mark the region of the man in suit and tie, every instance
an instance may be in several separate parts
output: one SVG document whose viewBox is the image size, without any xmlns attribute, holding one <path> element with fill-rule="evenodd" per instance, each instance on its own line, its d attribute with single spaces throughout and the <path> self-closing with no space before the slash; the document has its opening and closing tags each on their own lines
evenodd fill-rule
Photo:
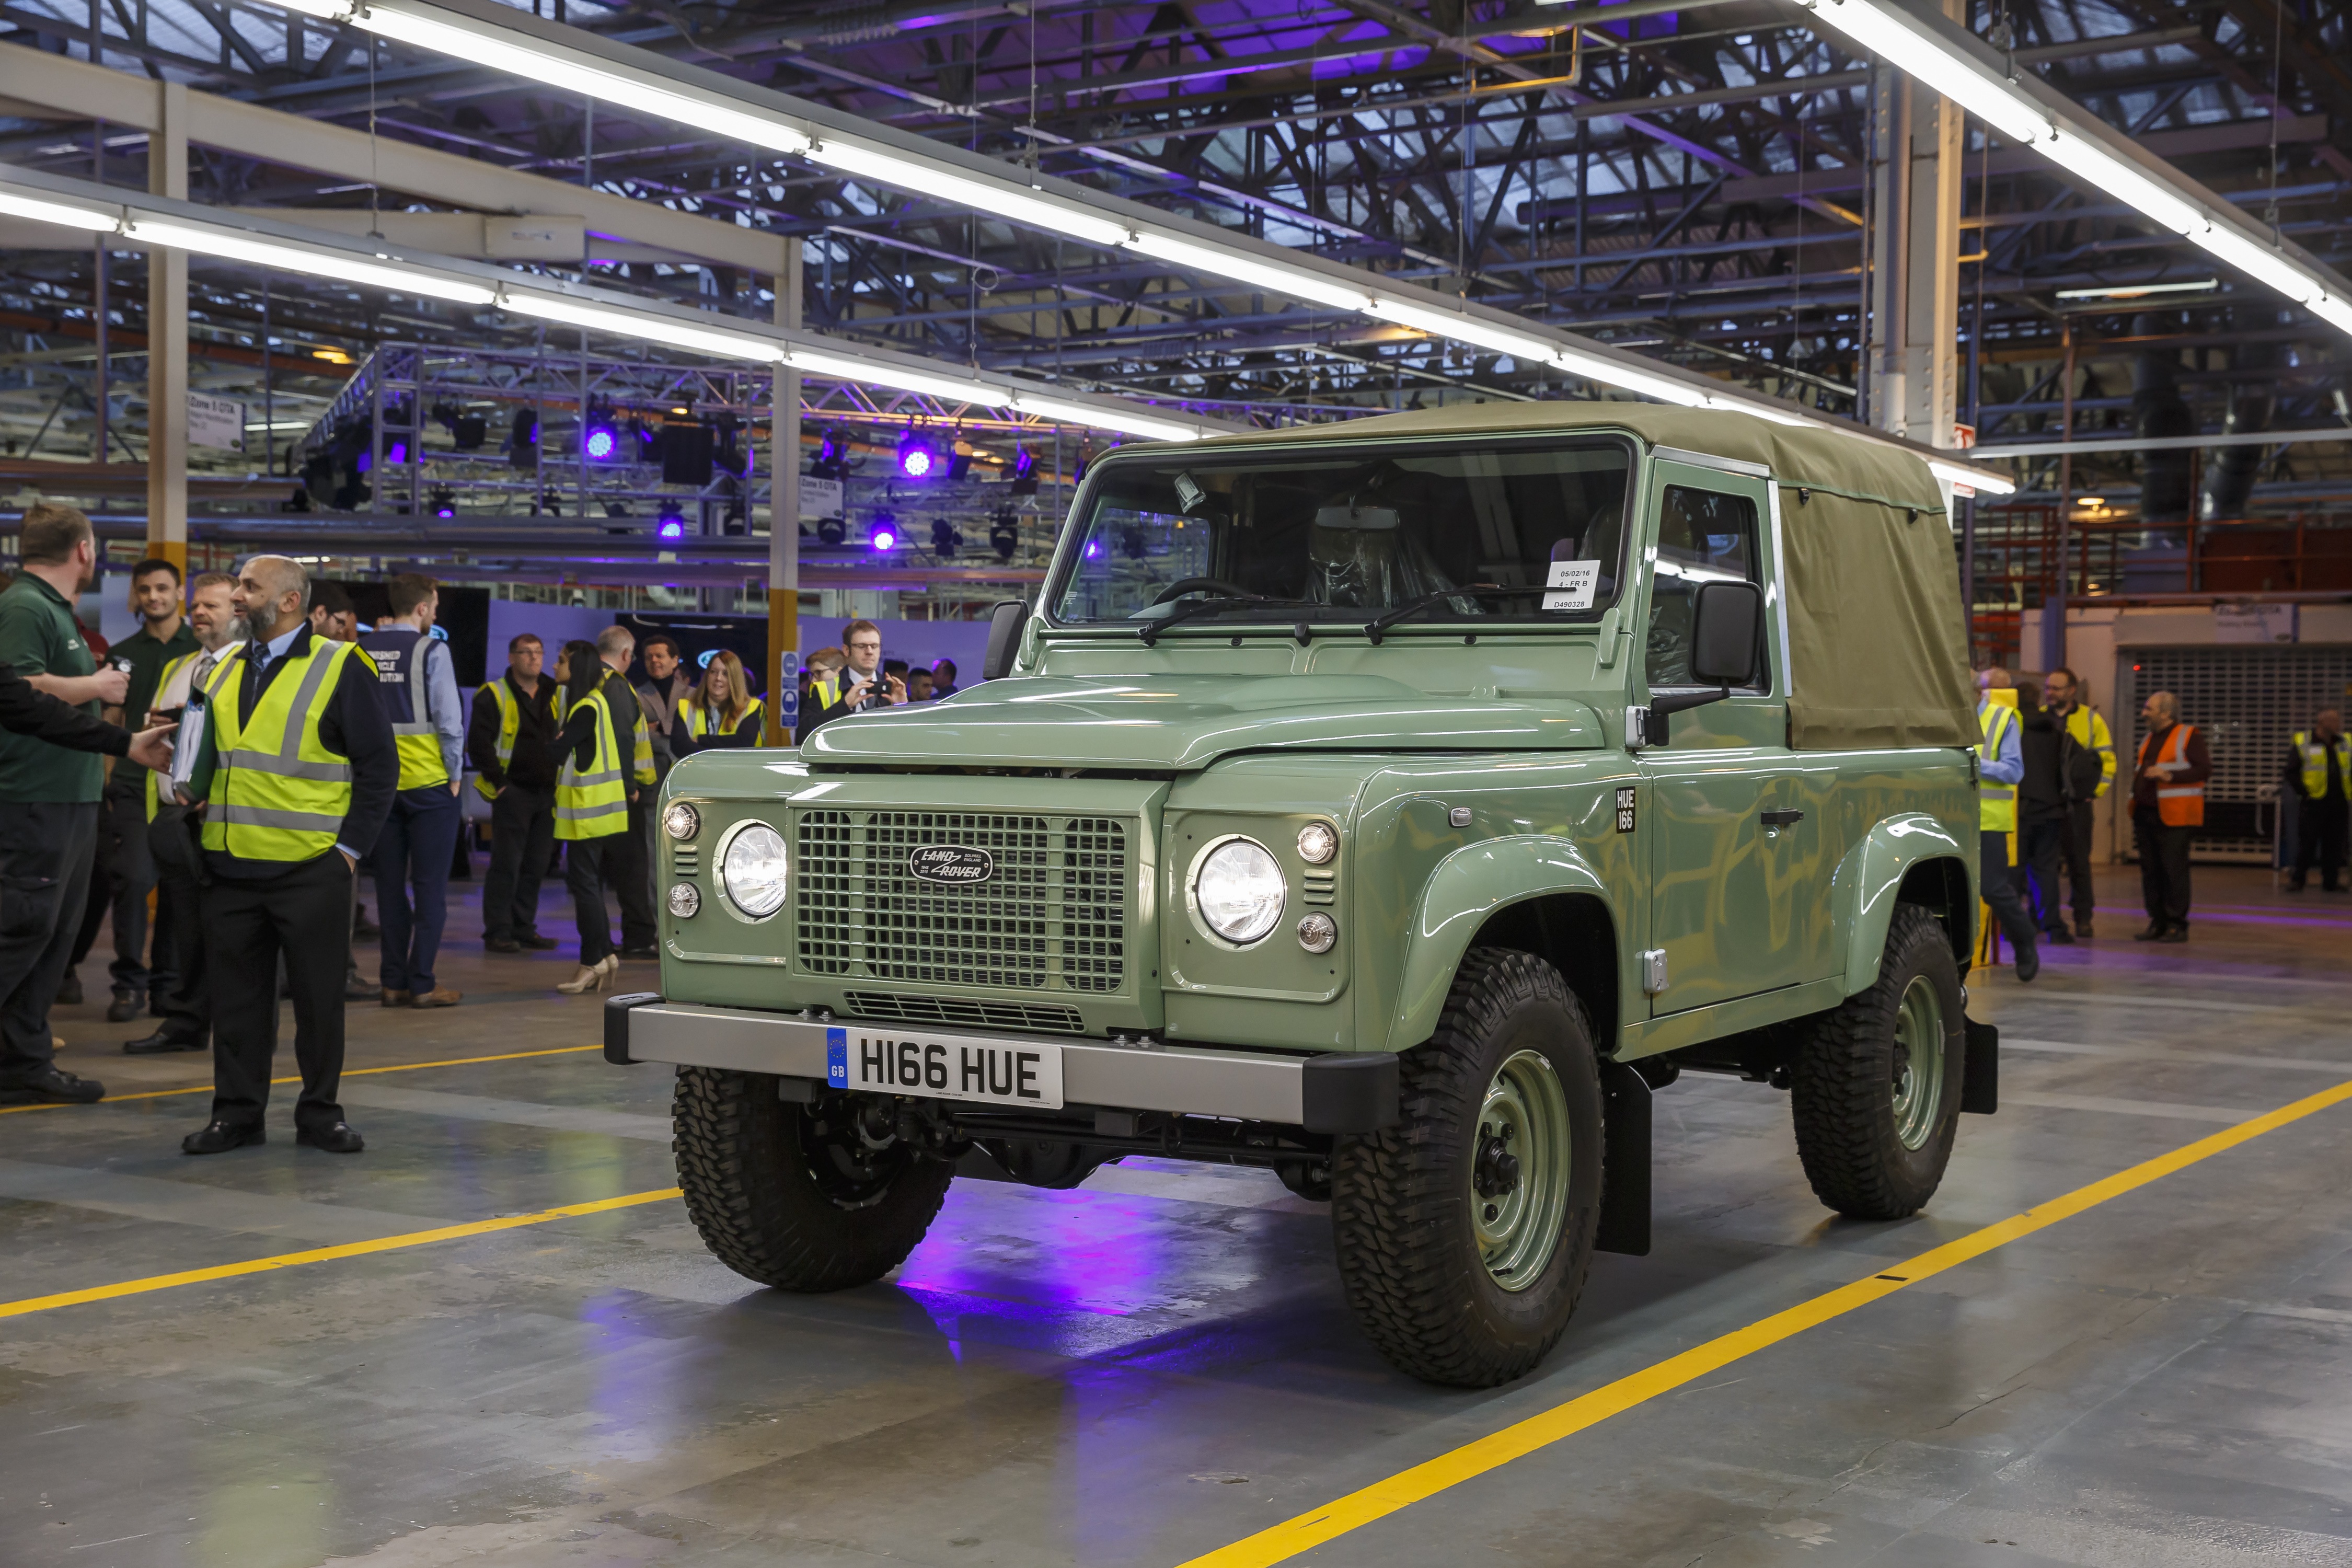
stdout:
<svg viewBox="0 0 2352 1568">
<path fill-rule="evenodd" d="M 200 823 L 189 805 L 171 798 L 160 773 L 149 773 L 143 782 L 149 846 L 162 891 L 158 903 L 166 922 L 166 939 L 178 958 L 173 985 L 163 994 L 163 1018 L 152 1034 L 123 1045 L 125 1054 L 141 1055 L 204 1050 L 209 1047 L 211 1029 L 210 989 L 201 902 L 202 864 L 197 835 Z M 247 628 L 231 606 L 236 579 L 224 573 L 205 573 L 193 580 L 187 621 L 198 647 L 164 666 L 152 703 L 152 712 L 174 718 L 185 708 L 191 692 L 204 692 L 218 666 L 246 641 Z"/>
<path fill-rule="evenodd" d="M 352 885 L 357 862 L 370 852 L 391 809 L 400 773 L 394 733 L 378 694 L 377 672 L 358 646 L 320 637 L 306 617 L 310 585 L 301 564 L 285 556 L 259 555 L 245 563 L 230 602 L 250 626 L 252 639 L 222 663 L 205 690 L 206 729 L 189 794 L 202 801 L 203 916 L 213 973 L 215 1094 L 209 1123 L 183 1141 L 184 1152 L 208 1155 L 266 1141 L 263 1125 L 277 1033 L 277 971 L 282 953 L 295 1012 L 297 1058 L 303 1082 L 294 1114 L 297 1142 L 340 1153 L 358 1153 L 364 1144 L 336 1102 L 346 1038 L 341 978 L 348 956 Z"/>
</svg>

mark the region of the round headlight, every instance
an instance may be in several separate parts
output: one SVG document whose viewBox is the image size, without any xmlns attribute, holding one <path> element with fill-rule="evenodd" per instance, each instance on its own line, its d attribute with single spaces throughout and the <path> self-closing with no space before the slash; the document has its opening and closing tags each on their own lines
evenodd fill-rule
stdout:
<svg viewBox="0 0 2352 1568">
<path fill-rule="evenodd" d="M 1328 863 L 1336 854 L 1338 844 L 1336 830 L 1328 822 L 1309 822 L 1298 831 L 1297 844 L 1297 851 L 1301 858 L 1309 864 L 1319 866 Z"/>
<path fill-rule="evenodd" d="M 683 801 L 672 803 L 665 811 L 663 820 L 665 830 L 674 840 L 682 841 L 693 838 L 699 830 L 699 813 L 693 805 Z"/>
<path fill-rule="evenodd" d="M 1197 865 L 1192 888 L 1194 903 L 1208 928 L 1226 942 L 1244 946 L 1260 940 L 1274 929 L 1283 911 L 1286 896 L 1284 877 L 1273 855 L 1263 846 L 1248 838 L 1234 837 L 1213 847 Z"/>
<path fill-rule="evenodd" d="M 720 868 L 720 883 L 730 901 L 745 915 L 762 920 L 775 913 L 784 902 L 786 884 L 786 845 L 782 836 L 765 824 L 753 823 L 735 834 L 725 853 Z"/>
<path fill-rule="evenodd" d="M 1320 954 L 1329 952 L 1336 942 L 1337 933 L 1336 922 L 1327 913 L 1312 912 L 1300 919 L 1296 929 L 1300 947 L 1308 953 Z"/>
<path fill-rule="evenodd" d="M 682 882 L 672 886 L 667 895 L 667 906 L 671 914 L 681 919 L 692 917 L 698 912 L 700 899 L 698 889 L 691 883 Z"/>
</svg>

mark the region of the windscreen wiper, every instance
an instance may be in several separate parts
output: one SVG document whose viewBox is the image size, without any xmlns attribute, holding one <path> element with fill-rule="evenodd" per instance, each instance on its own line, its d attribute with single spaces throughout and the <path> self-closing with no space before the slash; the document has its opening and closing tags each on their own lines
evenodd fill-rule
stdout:
<svg viewBox="0 0 2352 1568">
<path fill-rule="evenodd" d="M 1541 592 L 1535 588 L 1524 586 L 1511 587 L 1491 584 L 1475 584 L 1423 595 L 1382 613 L 1363 626 L 1364 636 L 1376 647 L 1381 643 L 1385 630 L 1402 621 L 1446 600 L 1459 597 L 1480 598 L 1504 597 Z"/>
<path fill-rule="evenodd" d="M 1139 627 L 1139 639 L 1147 647 L 1153 646 L 1162 633 L 1179 624 L 1211 613 L 1239 608 L 1311 608 L 1319 609 L 1328 607 L 1311 601 L 1275 599 L 1252 595 L 1248 597 L 1227 596 L 1181 601 L 1169 615 L 1148 621 Z"/>
</svg>

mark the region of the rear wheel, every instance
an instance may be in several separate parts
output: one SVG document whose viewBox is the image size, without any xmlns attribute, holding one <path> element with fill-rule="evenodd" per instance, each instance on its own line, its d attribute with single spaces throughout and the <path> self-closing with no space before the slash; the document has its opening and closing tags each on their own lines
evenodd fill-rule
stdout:
<svg viewBox="0 0 2352 1568">
<path fill-rule="evenodd" d="M 1877 983 L 1820 1018 L 1799 1051 L 1792 1076 L 1792 1106 L 1799 1152 L 1810 1183 L 1823 1204 L 1854 1218 L 1886 1220 L 1905 1217 L 1927 1205 L 1938 1186 L 1953 1147 L 1960 1105 L 1964 1059 L 1963 1013 L 1958 969 L 1946 931 L 1926 909 L 1905 903 L 1895 909 Z"/>
<path fill-rule="evenodd" d="M 688 1213 L 711 1252 L 738 1273 L 766 1285 L 805 1293 L 837 1290 L 874 1280 L 898 1266 L 921 1239 L 944 1200 L 952 1167 L 896 1138 L 886 1102 L 828 1092 L 808 1105 L 781 1100 L 773 1076 L 682 1066 L 673 1096 L 674 1154 Z"/>
<path fill-rule="evenodd" d="M 1432 1041 L 1402 1056 L 1402 1116 L 1397 1127 L 1339 1141 L 1333 1159 L 1332 1204 L 1340 1268 L 1350 1304 L 1369 1336 L 1399 1368 L 1433 1384 L 1491 1387 L 1530 1372 L 1563 1334 L 1589 1269 L 1598 1223 L 1601 1177 L 1601 1094 L 1585 1011 L 1552 965 L 1521 951 L 1476 949 L 1465 959 Z"/>
</svg>

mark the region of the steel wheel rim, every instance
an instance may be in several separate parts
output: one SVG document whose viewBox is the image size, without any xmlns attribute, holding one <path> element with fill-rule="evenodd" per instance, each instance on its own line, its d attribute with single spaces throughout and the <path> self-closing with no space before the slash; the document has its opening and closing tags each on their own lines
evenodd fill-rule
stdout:
<svg viewBox="0 0 2352 1568">
<path fill-rule="evenodd" d="M 1906 1150 L 1917 1151 L 1930 1140 L 1941 1120 L 1945 1070 L 1946 1033 L 1940 998 L 1932 982 L 1925 975 L 1913 977 L 1903 994 L 1895 1020 L 1892 1108 L 1897 1139 Z"/>
<path fill-rule="evenodd" d="M 1566 1096 L 1548 1058 L 1536 1050 L 1521 1050 L 1505 1060 L 1490 1081 L 1473 1128 L 1467 1197 L 1481 1262 L 1496 1286 L 1512 1293 L 1531 1288 L 1544 1272 L 1557 1248 L 1568 1209 L 1572 1147 Z M 1515 1169 L 1500 1166 L 1499 1155 L 1516 1162 Z M 1511 1178 L 1507 1186 L 1498 1179 L 1507 1170 Z"/>
</svg>

